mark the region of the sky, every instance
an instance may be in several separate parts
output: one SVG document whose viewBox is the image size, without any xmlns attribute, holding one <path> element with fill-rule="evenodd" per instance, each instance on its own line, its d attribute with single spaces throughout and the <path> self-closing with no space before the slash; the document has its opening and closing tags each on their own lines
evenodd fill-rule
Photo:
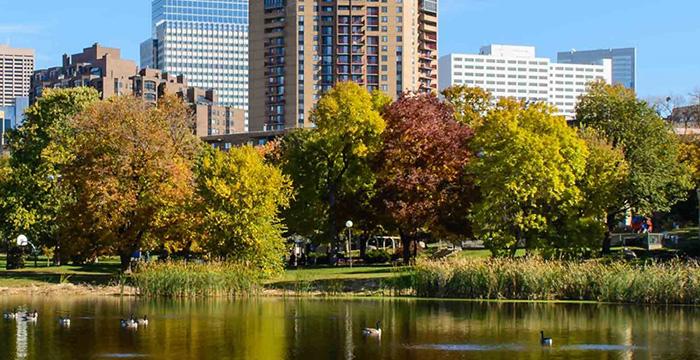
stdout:
<svg viewBox="0 0 700 360">
<path fill-rule="evenodd" d="M 477 53 L 481 46 L 493 43 L 537 46 L 537 55 L 555 59 L 558 51 L 622 47 L 638 47 L 638 92 L 641 97 L 686 95 L 700 86 L 700 1 L 692 0 L 440 0 L 440 54 L 445 55 L 453 52 Z M 122 48 L 122 57 L 138 61 L 140 43 L 150 36 L 150 0 L 0 0 L 0 43 L 8 43 L 12 46 L 35 48 L 37 56 L 37 68 L 60 65 L 63 53 L 76 53 L 96 42 L 106 46 Z"/>
</svg>

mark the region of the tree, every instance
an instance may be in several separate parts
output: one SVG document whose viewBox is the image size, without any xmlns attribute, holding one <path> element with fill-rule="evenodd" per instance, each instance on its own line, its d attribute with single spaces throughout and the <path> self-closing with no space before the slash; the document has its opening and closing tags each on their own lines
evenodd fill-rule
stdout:
<svg viewBox="0 0 700 360">
<path fill-rule="evenodd" d="M 192 198 L 193 186 L 192 166 L 194 157 L 199 148 L 199 141 L 191 132 L 191 114 L 189 108 L 179 99 L 167 97 L 159 103 L 157 107 L 151 107 L 135 97 L 119 97 L 96 103 L 75 118 L 74 126 L 77 137 L 69 149 L 74 158 L 66 167 L 63 180 L 76 196 L 76 200 L 69 208 L 64 221 L 71 226 L 67 230 L 74 238 L 68 251 L 84 259 L 88 259 L 104 253 L 119 253 L 123 272 L 130 270 L 130 259 L 133 253 L 142 248 L 162 245 L 163 236 L 169 226 L 170 213 Z"/>
<path fill-rule="evenodd" d="M 700 228 L 700 137 L 694 136 L 696 137 L 688 137 L 684 139 L 681 150 L 681 160 L 689 167 L 691 176 L 693 180 L 697 196 L 698 206 L 698 225 Z M 699 237 L 700 239 L 700 232 Z"/>
<path fill-rule="evenodd" d="M 455 117 L 457 121 L 473 127 L 480 125 L 484 117 L 492 107 L 493 98 L 490 92 L 481 88 L 475 87 L 470 87 L 462 85 L 457 85 L 446 89 L 442 92 L 446 102 L 450 104 L 454 109 Z"/>
<path fill-rule="evenodd" d="M 341 217 L 342 199 L 352 199 L 352 195 L 372 187 L 374 183 L 374 177 L 370 165 L 370 160 L 380 147 L 382 134 L 385 124 L 376 106 L 382 106 L 388 102 L 385 96 L 377 92 L 370 95 L 365 89 L 354 83 L 340 83 L 321 98 L 312 113 L 311 120 L 316 125 L 314 129 L 296 131 L 285 138 L 280 145 L 280 158 L 282 170 L 291 177 L 296 191 L 295 198 L 285 216 L 285 221 L 291 232 L 321 240 L 329 240 L 337 245 L 339 229 L 337 224 L 344 221 Z"/>
<path fill-rule="evenodd" d="M 420 230 L 433 229 L 439 226 L 439 215 L 456 206 L 455 200 L 462 198 L 464 169 L 471 157 L 468 145 L 472 135 L 471 128 L 456 121 L 452 109 L 446 104 L 442 103 L 433 95 L 420 95 L 407 94 L 386 108 L 384 115 L 387 122 L 387 129 L 383 136 L 384 145 L 377 158 L 378 198 L 393 227 L 399 229 L 404 252 L 404 261 L 408 263 L 411 257 L 410 248 Z"/>
<path fill-rule="evenodd" d="M 64 168 L 72 159 L 69 148 L 74 139 L 74 130 L 70 119 L 98 100 L 100 95 L 93 89 L 81 88 L 74 89 L 46 89 L 41 98 L 25 112 L 26 119 L 20 128 L 8 132 L 8 145 L 11 156 L 7 161 L 4 174 L 0 179 L 0 191 L 3 195 L 0 201 L 0 233 L 7 237 L 25 234 L 38 246 L 42 245 L 47 247 L 60 246 L 57 217 L 64 211 L 66 204 L 72 201 L 73 197 L 62 184 L 61 179 L 65 172 Z"/>
<path fill-rule="evenodd" d="M 291 182 L 277 167 L 265 163 L 261 154 L 251 147 L 232 148 L 226 153 L 211 149 L 203 153 L 196 168 L 197 178 L 197 193 L 199 197 L 199 211 L 203 217 L 204 247 L 217 257 L 241 261 L 261 269 L 268 275 L 282 270 L 282 259 L 285 253 L 285 243 L 282 233 L 284 229 L 280 222 L 279 211 L 288 205 L 292 194 Z"/>
<path fill-rule="evenodd" d="M 588 152 L 584 142 L 578 138 L 576 131 L 568 127 L 564 118 L 552 114 L 553 110 L 544 104 L 527 105 L 523 102 L 505 98 L 485 117 L 481 126 L 477 128 L 472 150 L 478 155 L 469 167 L 476 179 L 476 183 L 481 193 L 480 201 L 475 205 L 472 215 L 476 232 L 495 255 L 514 254 L 519 241 L 524 240 L 528 248 L 542 248 L 553 245 L 544 243 L 564 225 L 581 200 L 582 195 L 575 183 L 585 171 Z"/>
<path fill-rule="evenodd" d="M 691 185 L 686 166 L 679 161 L 679 140 L 672 130 L 645 101 L 638 100 L 634 92 L 619 85 L 612 86 L 600 82 L 591 84 L 588 94 L 582 97 L 577 107 L 577 121 L 584 127 L 590 127 L 597 130 L 609 140 L 614 148 L 622 150 L 629 165 L 629 175 L 623 185 L 618 188 L 620 201 L 607 209 L 607 229 L 602 251 L 607 254 L 610 250 L 611 239 L 610 234 L 614 230 L 618 217 L 630 211 L 649 214 L 655 211 L 667 211 L 674 204 L 684 198 Z"/>
</svg>

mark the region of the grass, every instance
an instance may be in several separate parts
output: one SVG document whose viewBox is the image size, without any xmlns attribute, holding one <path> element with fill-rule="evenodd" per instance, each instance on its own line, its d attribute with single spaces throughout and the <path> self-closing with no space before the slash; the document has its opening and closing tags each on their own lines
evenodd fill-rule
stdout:
<svg viewBox="0 0 700 360">
<path fill-rule="evenodd" d="M 130 280 L 141 296 L 152 297 L 183 298 L 216 297 L 230 297 L 255 293 L 260 287 L 262 280 L 259 273 L 243 265 L 227 263 L 209 263 L 205 264 L 178 262 L 167 262 L 163 263 L 150 263 L 140 265 L 138 270 L 132 275 Z"/>
<path fill-rule="evenodd" d="M 417 296 L 422 297 L 497 300 L 538 300 L 591 301 L 621 303 L 656 304 L 700 304 L 700 264 L 693 261 L 688 262 L 674 261 L 663 263 L 648 262 L 640 263 L 630 263 L 618 261 L 594 261 L 578 262 L 546 261 L 534 258 L 526 259 L 456 259 L 444 261 L 423 261 L 415 268 L 414 283 Z"/>
<path fill-rule="evenodd" d="M 5 270 L 6 258 L 5 254 L 0 254 L 0 287 L 18 287 L 47 284 L 57 284 L 65 282 L 69 282 L 75 284 L 92 284 L 105 285 L 113 282 L 120 269 L 119 258 L 102 258 L 99 263 L 95 264 L 76 265 L 48 266 L 46 257 L 40 257 L 35 268 L 33 259 L 26 261 L 26 267 L 22 269 L 12 270 Z"/>
</svg>

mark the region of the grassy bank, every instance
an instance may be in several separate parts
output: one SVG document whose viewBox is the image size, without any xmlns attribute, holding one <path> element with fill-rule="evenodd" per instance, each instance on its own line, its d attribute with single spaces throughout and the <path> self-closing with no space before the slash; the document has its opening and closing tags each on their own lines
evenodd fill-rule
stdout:
<svg viewBox="0 0 700 360">
<path fill-rule="evenodd" d="M 210 263 L 204 264 L 177 262 L 167 262 L 163 263 L 152 263 L 143 265 L 129 278 L 129 283 L 135 287 L 139 295 L 149 297 L 191 298 L 204 297 L 228 297 L 255 293 L 260 289 L 263 280 L 257 272 L 242 265 L 223 263 Z"/>
<path fill-rule="evenodd" d="M 545 261 L 537 259 L 462 259 L 443 261 L 422 261 L 415 269 L 414 285 L 417 296 L 422 297 L 502 300 L 580 300 L 623 303 L 654 304 L 700 304 L 700 265 L 695 262 L 680 262 L 635 264 L 622 262 L 604 262 L 598 261 L 576 262 Z"/>
</svg>

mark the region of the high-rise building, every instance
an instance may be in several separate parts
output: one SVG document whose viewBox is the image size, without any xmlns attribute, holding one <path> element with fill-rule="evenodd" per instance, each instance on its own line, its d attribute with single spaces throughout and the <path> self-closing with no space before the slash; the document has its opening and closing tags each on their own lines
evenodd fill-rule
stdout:
<svg viewBox="0 0 700 360">
<path fill-rule="evenodd" d="M 575 109 L 579 97 L 587 92 L 587 85 L 591 82 L 601 80 L 611 84 L 611 60 L 605 59 L 596 65 L 578 64 L 563 64 L 553 63 L 547 58 L 536 57 L 536 48 L 527 46 L 491 45 L 482 48 L 479 54 L 450 54 L 440 58 L 440 90 L 455 85 L 463 85 L 482 88 L 491 92 L 495 100 L 507 97 L 533 102 L 546 102 L 556 107 L 560 114 L 571 120 L 575 117 Z"/>
<path fill-rule="evenodd" d="M 35 64 L 35 55 L 34 50 L 14 48 L 0 44 L 0 153 L 5 145 L 5 135 L 7 131 L 21 125 L 24 117 L 24 112 L 28 106 L 28 98 L 30 91 L 30 87 L 31 79 Z"/>
<path fill-rule="evenodd" d="M 573 50 L 566 52 L 562 52 L 558 53 L 558 63 L 583 64 L 595 64 L 605 59 L 612 60 L 612 80 L 613 84 L 620 84 L 629 89 L 636 90 L 636 48 L 621 48 L 617 49 L 608 49 L 581 51 Z"/>
<path fill-rule="evenodd" d="M 34 70 L 35 62 L 35 57 L 34 50 L 13 48 L 0 44 L 0 106 L 14 106 L 16 97 L 25 97 L 29 95 L 31 77 Z"/>
<path fill-rule="evenodd" d="M 32 77 L 30 97 L 32 103 L 40 96 L 44 88 L 68 88 L 84 86 L 95 88 L 104 99 L 117 95 L 132 95 L 131 83 L 129 78 L 138 72 L 136 62 L 121 58 L 121 50 L 114 48 L 103 47 L 97 43 L 90 47 L 83 49 L 83 52 L 69 56 L 63 54 L 62 65 L 55 67 L 35 71 Z"/>
<path fill-rule="evenodd" d="M 248 0 L 152 0 L 152 15 L 153 31 L 152 38 L 141 44 L 141 67 L 159 69 L 170 74 L 183 75 L 187 78 L 190 85 L 204 89 L 214 89 L 218 95 L 221 105 L 247 110 L 248 106 Z M 257 3 L 263 0 L 251 1 Z"/>
<path fill-rule="evenodd" d="M 437 63 L 438 9 L 437 0 L 262 0 L 250 2 L 250 131 L 269 131 L 311 126 L 310 112 L 320 96 L 338 82 L 353 81 L 365 86 L 369 90 L 380 90 L 395 97 L 405 91 L 437 91 L 438 81 Z"/>
</svg>

